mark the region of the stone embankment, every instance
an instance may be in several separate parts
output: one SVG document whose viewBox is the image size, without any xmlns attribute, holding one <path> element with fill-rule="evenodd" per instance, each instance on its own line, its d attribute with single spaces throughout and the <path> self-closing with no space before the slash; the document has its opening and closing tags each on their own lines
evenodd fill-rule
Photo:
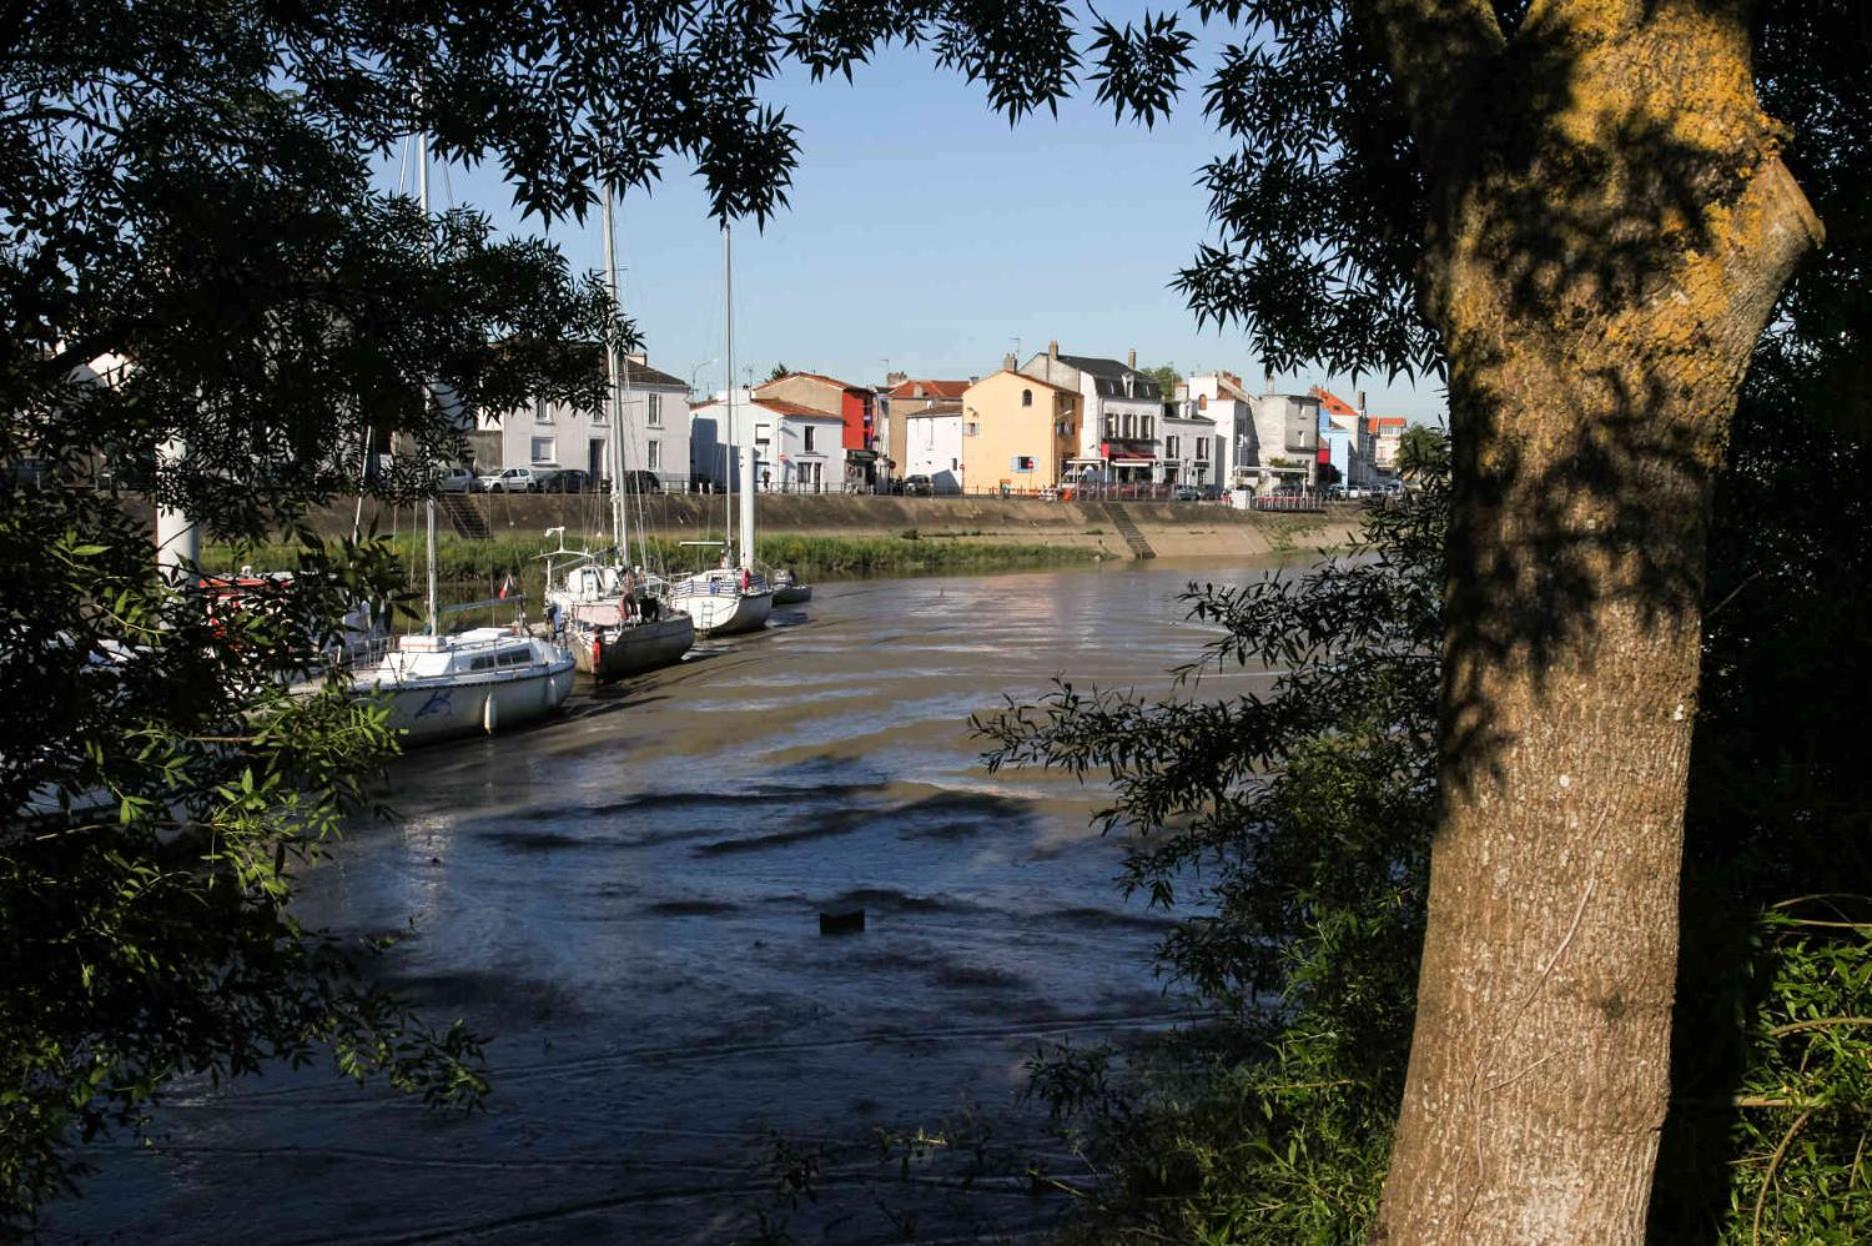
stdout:
<svg viewBox="0 0 1872 1246">
<path fill-rule="evenodd" d="M 1217 503 L 1135 502 L 1051 502 L 1042 500 L 963 497 L 927 498 L 830 494 L 803 496 L 762 496 L 758 503 L 759 529 L 766 533 L 861 538 L 915 537 L 919 539 L 1086 548 L 1113 558 L 1257 558 L 1338 548 L 1357 534 L 1358 514 L 1348 508 L 1325 514 L 1273 514 L 1239 511 Z M 452 498 L 439 522 L 466 537 L 542 535 L 547 528 L 566 526 L 569 536 L 608 527 L 608 498 L 596 495 L 493 494 Z M 724 499 L 718 495 L 651 495 L 630 500 L 634 517 L 640 508 L 646 532 L 672 542 L 721 536 Z M 409 531 L 415 521 L 412 509 L 365 505 L 365 523 L 375 520 L 379 531 Z M 314 514 L 314 526 L 327 535 L 349 534 L 354 511 L 348 504 Z"/>
</svg>

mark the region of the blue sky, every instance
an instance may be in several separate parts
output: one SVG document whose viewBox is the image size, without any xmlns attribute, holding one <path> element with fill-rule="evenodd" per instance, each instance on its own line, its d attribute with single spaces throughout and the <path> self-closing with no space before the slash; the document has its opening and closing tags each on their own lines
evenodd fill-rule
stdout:
<svg viewBox="0 0 1872 1246">
<path fill-rule="evenodd" d="M 1168 283 L 1208 233 L 1204 193 L 1195 185 L 1198 168 L 1223 146 L 1201 117 L 1200 94 L 1187 90 L 1179 110 L 1153 130 L 1114 120 L 1085 87 L 1053 117 L 1042 114 L 1011 128 L 960 75 L 935 69 L 930 54 L 896 48 L 858 69 L 853 85 L 790 71 L 765 93 L 800 128 L 801 154 L 787 209 L 759 233 L 750 222 L 735 228 L 736 371 L 763 377 L 776 362 L 857 382 L 878 382 L 888 368 L 923 377 L 964 377 L 992 372 L 1018 339 L 1023 358 L 1057 338 L 1063 352 L 1122 358 L 1135 347 L 1141 367 L 1172 363 L 1182 372 L 1228 368 L 1257 385 L 1262 370 L 1238 331 L 1203 330 Z M 618 205 L 625 304 L 645 333 L 651 363 L 708 389 L 723 382 L 721 244 L 699 181 L 682 162 L 668 161 L 664 181 Z M 599 267 L 602 253 L 597 219 L 542 229 L 517 217 L 495 168 L 432 173 L 432 204 L 472 204 L 508 230 L 548 233 L 578 267 Z M 1437 384 L 1386 386 L 1381 378 L 1365 378 L 1371 411 L 1435 421 L 1447 407 Z M 1350 400 L 1359 383 L 1319 372 L 1276 376 L 1283 391 L 1325 383 Z M 1100 9 L 1119 21 L 1123 5 Z"/>
</svg>

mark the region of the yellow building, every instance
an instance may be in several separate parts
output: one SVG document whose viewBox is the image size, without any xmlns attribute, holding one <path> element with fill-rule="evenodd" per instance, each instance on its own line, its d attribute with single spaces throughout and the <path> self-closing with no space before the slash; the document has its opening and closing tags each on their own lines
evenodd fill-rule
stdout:
<svg viewBox="0 0 1872 1246">
<path fill-rule="evenodd" d="M 1082 395 L 1014 371 L 1010 367 L 970 385 L 962 397 L 963 487 L 970 492 L 1032 493 L 1059 488 L 1068 461 L 1079 453 Z"/>
</svg>

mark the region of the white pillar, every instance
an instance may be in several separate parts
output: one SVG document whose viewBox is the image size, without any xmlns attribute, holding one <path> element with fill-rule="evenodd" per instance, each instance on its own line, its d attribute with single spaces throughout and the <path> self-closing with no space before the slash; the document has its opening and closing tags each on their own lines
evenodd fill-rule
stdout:
<svg viewBox="0 0 1872 1246">
<path fill-rule="evenodd" d="M 157 565 L 162 574 L 173 582 L 180 582 L 185 568 L 200 563 L 200 530 L 183 510 L 159 506 L 156 513 Z M 179 439 L 172 439 L 160 444 L 157 455 L 157 473 L 159 481 L 187 456 L 186 443 Z"/>
</svg>

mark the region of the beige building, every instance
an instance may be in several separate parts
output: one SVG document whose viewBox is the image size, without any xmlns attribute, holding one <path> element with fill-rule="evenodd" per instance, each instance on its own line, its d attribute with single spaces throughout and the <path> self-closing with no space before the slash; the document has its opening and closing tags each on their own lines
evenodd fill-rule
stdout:
<svg viewBox="0 0 1872 1246">
<path fill-rule="evenodd" d="M 1060 487 L 1068 461 L 1079 455 L 1083 404 L 1080 393 L 1012 370 L 1012 360 L 1008 367 L 969 386 L 962 398 L 962 480 L 970 492 L 1030 493 Z"/>
</svg>

